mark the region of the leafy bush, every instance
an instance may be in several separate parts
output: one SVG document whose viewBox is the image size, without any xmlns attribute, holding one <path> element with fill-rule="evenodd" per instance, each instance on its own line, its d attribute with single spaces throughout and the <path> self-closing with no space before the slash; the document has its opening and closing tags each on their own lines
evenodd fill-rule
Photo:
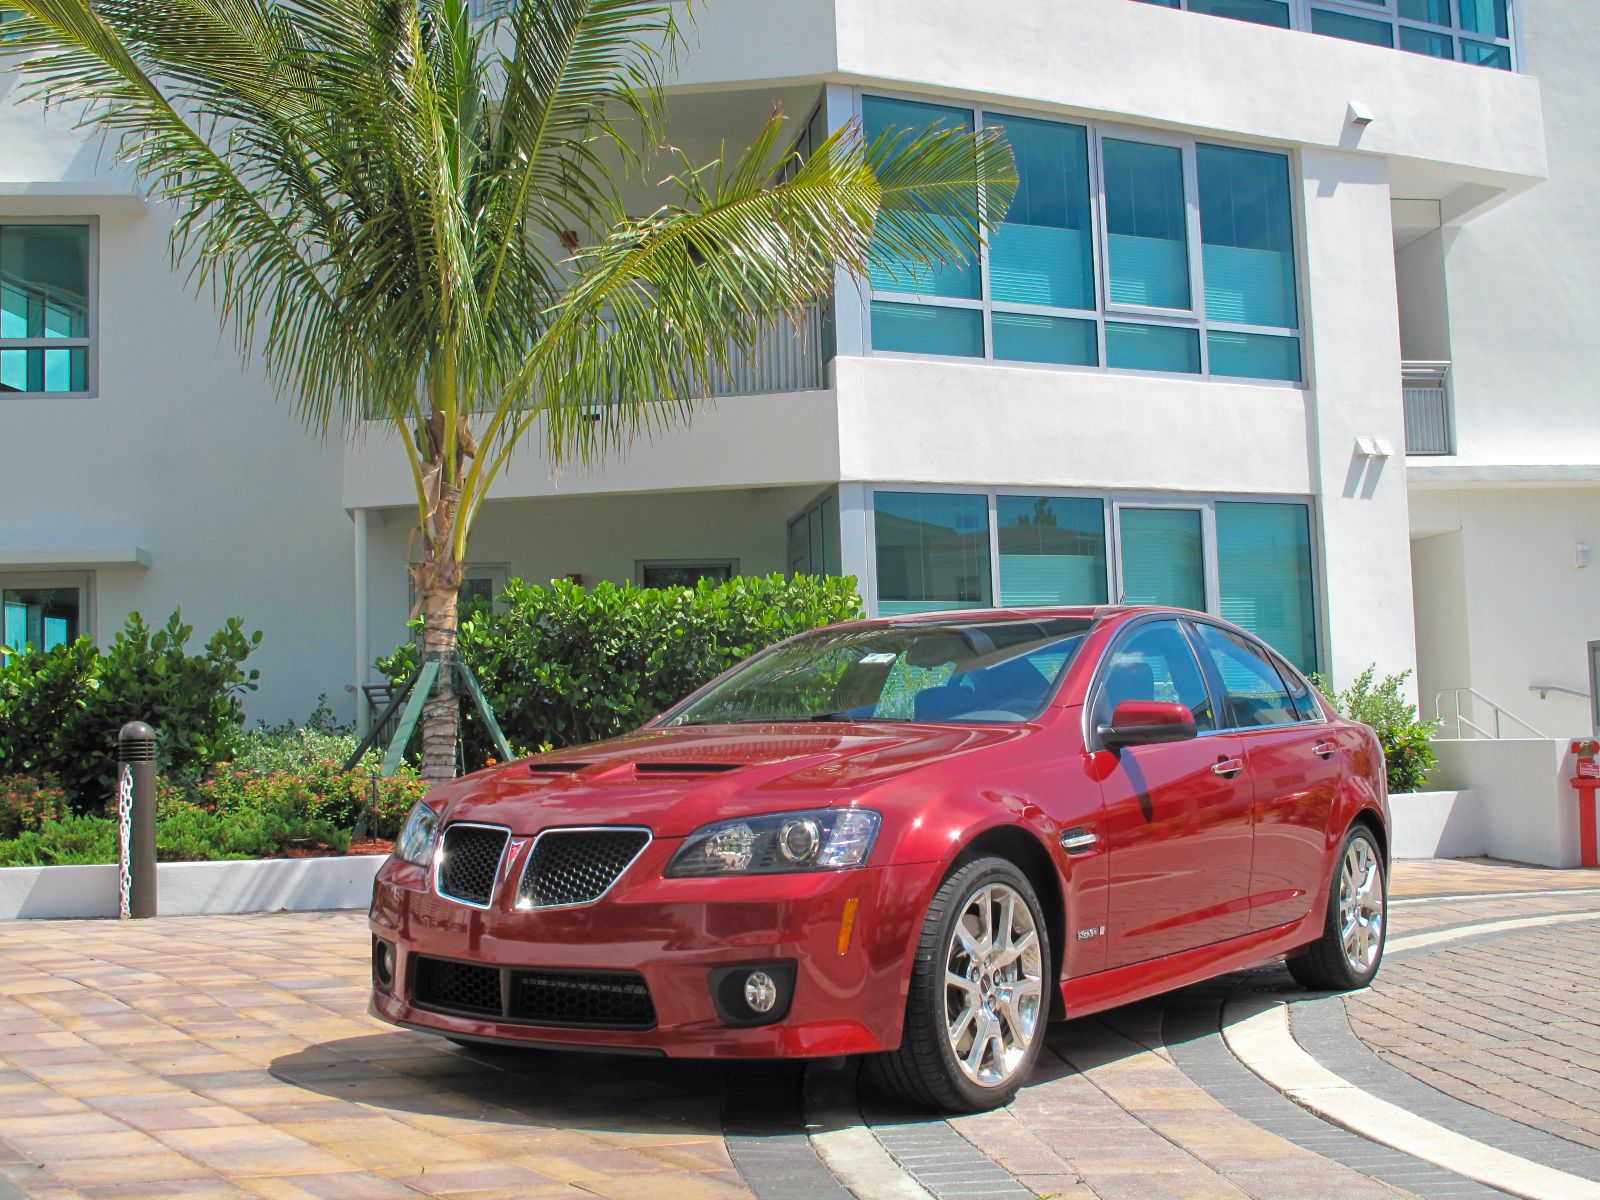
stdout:
<svg viewBox="0 0 1600 1200">
<path fill-rule="evenodd" d="M 463 617 L 458 638 L 462 655 L 475 674 L 512 748 L 524 752 L 544 745 L 567 746 L 614 736 L 637 727 L 726 669 L 759 650 L 801 631 L 860 616 L 861 604 L 853 578 L 772 575 L 658 590 L 603 582 L 589 589 L 560 579 L 542 587 L 513 579 L 492 608 L 477 608 Z M 410 676 L 419 661 L 416 645 L 408 642 L 377 666 L 397 684 Z M 491 751 L 470 707 L 465 721 L 469 764 L 481 764 Z"/>
<path fill-rule="evenodd" d="M 163 627 L 152 631 L 136 612 L 103 654 L 86 637 L 45 652 L 27 648 L 8 655 L 0 669 L 0 770 L 57 777 L 80 811 L 97 810 L 115 790 L 117 731 L 130 720 L 145 720 L 157 730 L 159 760 L 166 772 L 199 778 L 210 763 L 230 758 L 239 743 L 243 723 L 242 694 L 255 689 L 259 673 L 241 666 L 262 641 L 260 631 L 246 636 L 239 618 L 232 618 L 196 653 L 187 649 L 194 630 L 175 611 Z"/>
<path fill-rule="evenodd" d="M 1346 690 L 1335 692 L 1326 679 L 1317 676 L 1314 681 L 1341 714 L 1370 727 L 1377 733 L 1385 756 L 1389 793 L 1396 794 L 1418 791 L 1436 765 L 1436 756 L 1430 744 L 1439 722 L 1420 719 L 1416 706 L 1405 697 L 1404 686 L 1410 671 L 1376 680 L 1376 664 L 1359 674 Z"/>
<path fill-rule="evenodd" d="M 118 838 L 116 821 L 105 816 L 69 815 L 59 820 L 43 822 L 38 829 L 21 831 L 14 839 L 0 839 L 0 867 L 92 864 L 118 861 Z"/>
<path fill-rule="evenodd" d="M 0 839 L 11 838 L 24 831 L 36 831 L 46 822 L 60 821 L 71 812 L 65 791 L 52 781 L 18 775 L 0 777 Z"/>
<path fill-rule="evenodd" d="M 279 812 L 307 824 L 326 825 L 349 831 L 364 822 L 371 836 L 393 839 L 413 805 L 422 798 L 427 788 L 410 768 L 390 779 L 373 772 L 344 772 L 342 761 L 323 760 L 301 768 L 263 773 L 224 767 L 193 789 L 193 803 L 225 815 L 262 812 Z"/>
</svg>

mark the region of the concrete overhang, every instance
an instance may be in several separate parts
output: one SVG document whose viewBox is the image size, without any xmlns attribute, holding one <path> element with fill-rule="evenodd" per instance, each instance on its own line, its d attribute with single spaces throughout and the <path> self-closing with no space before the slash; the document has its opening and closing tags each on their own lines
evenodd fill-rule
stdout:
<svg viewBox="0 0 1600 1200">
<path fill-rule="evenodd" d="M 94 570 L 118 568 L 147 569 L 151 564 L 151 555 L 147 549 L 137 546 L 124 545 L 107 547 L 0 547 L 0 570 L 29 571 Z"/>
<path fill-rule="evenodd" d="M 1454 489 L 1464 487 L 1551 487 L 1600 485 L 1600 464 L 1502 464 L 1436 463 L 1414 457 L 1407 460 L 1407 484 L 1412 489 Z"/>
</svg>

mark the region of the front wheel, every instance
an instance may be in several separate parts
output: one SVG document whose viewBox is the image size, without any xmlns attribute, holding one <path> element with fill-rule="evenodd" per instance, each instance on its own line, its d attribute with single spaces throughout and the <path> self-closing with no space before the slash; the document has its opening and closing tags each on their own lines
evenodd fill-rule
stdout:
<svg viewBox="0 0 1600 1200">
<path fill-rule="evenodd" d="M 961 865 L 940 887 L 928 909 L 916 951 L 901 1048 L 870 1060 L 870 1072 L 883 1087 L 918 1107 L 957 1112 L 983 1111 L 1006 1105 L 1030 1074 L 1041 1050 L 1048 1016 L 1051 955 L 1043 913 L 1032 885 L 1014 863 L 998 857 L 982 857 Z"/>
<path fill-rule="evenodd" d="M 1359 823 L 1348 831 L 1339 854 L 1330 893 L 1324 931 L 1320 939 L 1286 964 L 1296 981 L 1310 990 L 1341 991 L 1366 987 L 1376 975 L 1382 960 L 1386 935 L 1387 880 L 1384 860 L 1371 829 Z"/>
</svg>

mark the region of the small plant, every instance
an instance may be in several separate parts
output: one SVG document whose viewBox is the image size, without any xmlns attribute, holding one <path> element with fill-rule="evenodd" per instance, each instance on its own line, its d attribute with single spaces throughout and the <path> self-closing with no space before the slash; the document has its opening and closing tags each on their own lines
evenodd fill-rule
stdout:
<svg viewBox="0 0 1600 1200">
<path fill-rule="evenodd" d="M 20 775 L 0 777 L 0 839 L 12 838 L 25 831 L 37 832 L 44 823 L 62 820 L 72 810 L 65 791 L 49 777 L 41 779 Z"/>
<path fill-rule="evenodd" d="M 1377 733 L 1385 758 L 1389 793 L 1394 794 L 1414 792 L 1420 789 L 1437 761 L 1430 742 L 1440 723 L 1420 718 L 1417 708 L 1405 695 L 1405 684 L 1410 671 L 1376 680 L 1376 664 L 1362 671 L 1344 691 L 1335 691 L 1328 680 L 1320 675 L 1313 678 L 1317 686 L 1342 715 L 1368 726 Z"/>
</svg>

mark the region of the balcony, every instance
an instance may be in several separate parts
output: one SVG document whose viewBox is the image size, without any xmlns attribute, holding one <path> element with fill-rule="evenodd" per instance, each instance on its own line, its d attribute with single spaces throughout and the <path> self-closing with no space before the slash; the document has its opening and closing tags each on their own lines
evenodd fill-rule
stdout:
<svg viewBox="0 0 1600 1200">
<path fill-rule="evenodd" d="M 1145 3 L 1285 29 L 1291 28 L 1441 59 L 1507 71 L 1514 70 L 1514 38 L 1515 0 L 1461 0 L 1459 7 L 1452 0 L 1320 0 L 1140 0 Z"/>
<path fill-rule="evenodd" d="M 1442 456 L 1454 453 L 1449 393 L 1449 375 L 1451 363 L 1445 362 L 1404 362 L 1402 366 L 1402 380 L 1406 435 L 1406 452 L 1408 456 Z"/>
</svg>

